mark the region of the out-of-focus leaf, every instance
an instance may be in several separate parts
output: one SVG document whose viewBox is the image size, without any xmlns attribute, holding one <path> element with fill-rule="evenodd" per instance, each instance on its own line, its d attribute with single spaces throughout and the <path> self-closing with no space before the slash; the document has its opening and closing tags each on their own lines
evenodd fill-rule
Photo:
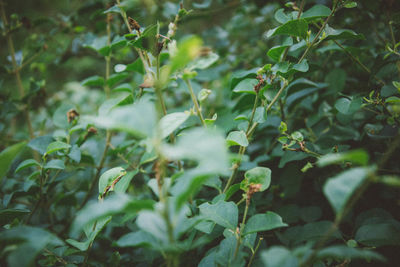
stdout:
<svg viewBox="0 0 400 267">
<path fill-rule="evenodd" d="M 368 164 L 369 156 L 366 152 L 365 150 L 359 149 L 360 150 L 355 150 L 346 152 L 338 153 L 333 153 L 325 155 L 320 158 L 319 159 L 317 163 L 319 167 L 322 167 L 333 164 L 341 163 L 345 161 L 349 161 L 356 164 L 362 165 L 364 166 Z"/>
<path fill-rule="evenodd" d="M 246 134 L 244 131 L 234 131 L 230 132 L 226 139 L 229 146 L 233 146 L 237 145 L 245 147 L 247 147 L 249 143 L 247 139 Z"/>
<path fill-rule="evenodd" d="M 244 232 L 243 234 L 245 235 L 249 234 L 263 231 L 267 231 L 282 227 L 284 227 L 288 226 L 287 224 L 283 223 L 282 218 L 277 214 L 273 212 L 268 211 L 267 213 L 263 214 L 258 214 L 254 215 L 246 222 Z"/>
<path fill-rule="evenodd" d="M 235 231 L 238 223 L 238 209 L 236 205 L 232 202 L 220 201 L 214 204 L 205 203 L 199 206 L 200 214 L 206 219 L 215 222 L 215 223 L 224 227 Z"/>
<path fill-rule="evenodd" d="M 23 150 L 26 145 L 26 142 L 21 142 L 8 147 L 7 148 L 0 152 L 0 182 L 2 179 L 7 173 L 13 161 L 18 154 Z"/>
<path fill-rule="evenodd" d="M 267 37 L 270 37 L 278 35 L 288 35 L 305 39 L 307 35 L 308 28 L 308 24 L 306 20 L 304 19 L 293 20 L 289 21 L 282 25 L 268 31 L 267 33 Z"/>
<path fill-rule="evenodd" d="M 161 138 L 165 138 L 168 136 L 189 118 L 190 114 L 191 113 L 183 112 L 174 112 L 176 113 L 171 113 L 164 116 L 160 121 L 160 129 L 162 133 Z"/>
</svg>

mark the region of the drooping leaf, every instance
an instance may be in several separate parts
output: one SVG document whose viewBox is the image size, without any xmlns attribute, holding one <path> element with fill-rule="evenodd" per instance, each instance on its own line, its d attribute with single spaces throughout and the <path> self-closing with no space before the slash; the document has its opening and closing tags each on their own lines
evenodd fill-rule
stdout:
<svg viewBox="0 0 400 267">
<path fill-rule="evenodd" d="M 123 178 L 121 177 L 127 174 L 126 170 L 121 167 L 116 167 L 109 170 L 108 170 L 101 175 L 99 179 L 99 194 L 102 194 L 107 186 L 111 186 L 112 183 L 118 178 Z"/>
<path fill-rule="evenodd" d="M 246 134 L 244 131 L 234 131 L 230 132 L 226 139 L 229 146 L 233 146 L 237 145 L 245 147 L 247 147 L 249 143 L 247 139 Z"/>
<path fill-rule="evenodd" d="M 338 153 L 333 153 L 325 155 L 320 158 L 319 159 L 317 163 L 319 167 L 323 167 L 332 164 L 343 163 L 341 162 L 347 161 L 364 166 L 368 164 L 369 157 L 365 150 L 360 149 L 358 150 L 354 150 L 346 152 Z"/>
</svg>

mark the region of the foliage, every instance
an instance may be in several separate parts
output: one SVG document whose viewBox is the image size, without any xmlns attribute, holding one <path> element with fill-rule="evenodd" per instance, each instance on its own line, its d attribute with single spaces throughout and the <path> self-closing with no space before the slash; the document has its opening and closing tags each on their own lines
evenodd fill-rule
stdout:
<svg viewBox="0 0 400 267">
<path fill-rule="evenodd" d="M 162 1 L 118 0 L 64 1 L 32 1 L 24 4 L 0 1 L 1 15 L 0 121 L 1 137 L 0 168 L 0 234 L 0 266 L 310 266 L 364 266 L 368 264 L 395 266 L 400 259 L 397 252 L 400 241 L 399 175 L 400 119 L 399 3 L 394 1 L 302 0 L 283 3 L 279 1 L 209 1 Z"/>
</svg>

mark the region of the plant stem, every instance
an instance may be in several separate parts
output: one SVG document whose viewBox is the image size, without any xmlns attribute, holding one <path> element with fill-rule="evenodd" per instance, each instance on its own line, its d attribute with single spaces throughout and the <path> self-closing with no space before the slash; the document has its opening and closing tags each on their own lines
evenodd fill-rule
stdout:
<svg viewBox="0 0 400 267">
<path fill-rule="evenodd" d="M 203 126 L 206 127 L 207 127 L 200 109 L 200 107 L 198 103 L 197 98 L 194 92 L 191 84 L 189 79 L 184 79 L 185 83 L 186 83 L 190 93 L 192 100 L 192 101 L 194 104 L 197 114 L 199 117 Z"/>
<path fill-rule="evenodd" d="M 305 58 L 312 47 L 317 41 L 320 35 L 327 24 L 336 11 L 339 1 L 340 0 L 337 0 L 334 5 L 332 10 L 330 14 L 324 22 L 323 24 L 314 38 L 310 45 L 308 45 L 306 49 L 302 55 L 298 62 L 298 64 L 302 62 Z"/>
<path fill-rule="evenodd" d="M 258 98 L 259 100 L 258 93 L 256 93 L 256 97 L 254 102 L 252 111 L 250 119 L 248 125 L 246 132 L 246 137 L 248 134 L 254 119 L 255 113 L 258 103 Z"/>
<path fill-rule="evenodd" d="M 297 19 L 300 19 L 304 6 L 305 2 L 305 0 L 302 0 L 301 5 L 300 3 L 300 8 L 298 14 Z"/>
<path fill-rule="evenodd" d="M 251 266 L 255 256 L 260 246 L 261 242 L 263 239 L 263 237 L 260 237 L 255 249 L 254 252 L 253 252 L 249 262 L 247 266 L 248 267 L 250 267 Z"/>
<path fill-rule="evenodd" d="M 377 81 L 383 85 L 387 84 L 381 79 L 374 74 L 372 74 L 371 70 L 366 66 L 357 58 L 354 56 L 343 47 L 340 43 L 335 40 L 333 40 L 335 44 L 339 46 L 346 54 L 347 55 L 349 56 L 352 61 L 356 63 L 364 70 L 369 74 L 373 76 Z"/>
<path fill-rule="evenodd" d="M 246 204 L 243 217 L 242 222 L 240 226 L 237 241 L 234 256 L 234 258 L 236 258 L 237 254 L 239 250 L 242 239 L 242 235 L 245 225 L 247 215 L 249 206 L 250 204 L 250 200 L 248 196 L 246 199 Z"/>
<path fill-rule="evenodd" d="M 15 55 L 15 50 L 13 41 L 10 32 L 6 32 L 6 37 L 10 55 L 11 55 L 12 64 L 16 80 L 20 98 L 22 99 L 24 97 L 25 93 L 20 74 L 20 68 L 18 67 Z M 30 138 L 33 139 L 34 137 L 34 131 L 32 125 L 32 124 L 29 113 L 29 108 L 25 108 L 23 112 L 24 114 L 29 133 Z M 4 6 L 4 2 L 2 0 L 0 1 L 1 11 L 1 15 L 5 31 L 8 31 L 8 21 L 6 15 Z M 35 159 L 38 158 L 37 152 L 35 155 Z"/>
</svg>

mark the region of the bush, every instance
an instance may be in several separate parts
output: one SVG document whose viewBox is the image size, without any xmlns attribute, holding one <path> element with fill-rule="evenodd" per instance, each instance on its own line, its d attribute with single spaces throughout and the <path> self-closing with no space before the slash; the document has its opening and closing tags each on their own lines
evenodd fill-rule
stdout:
<svg viewBox="0 0 400 267">
<path fill-rule="evenodd" d="M 399 45 L 400 5 L 394 1 L 301 1 L 282 3 L 278 1 L 189 1 L 184 4 L 160 1 L 95 1 L 37 1 L 21 4 L 1 1 L 2 59 L 0 78 L 1 93 L 0 212 L 1 265 L 10 266 L 335 266 L 395 265 L 400 260 L 397 251 L 400 244 L 399 190 L 400 60 Z"/>
</svg>

